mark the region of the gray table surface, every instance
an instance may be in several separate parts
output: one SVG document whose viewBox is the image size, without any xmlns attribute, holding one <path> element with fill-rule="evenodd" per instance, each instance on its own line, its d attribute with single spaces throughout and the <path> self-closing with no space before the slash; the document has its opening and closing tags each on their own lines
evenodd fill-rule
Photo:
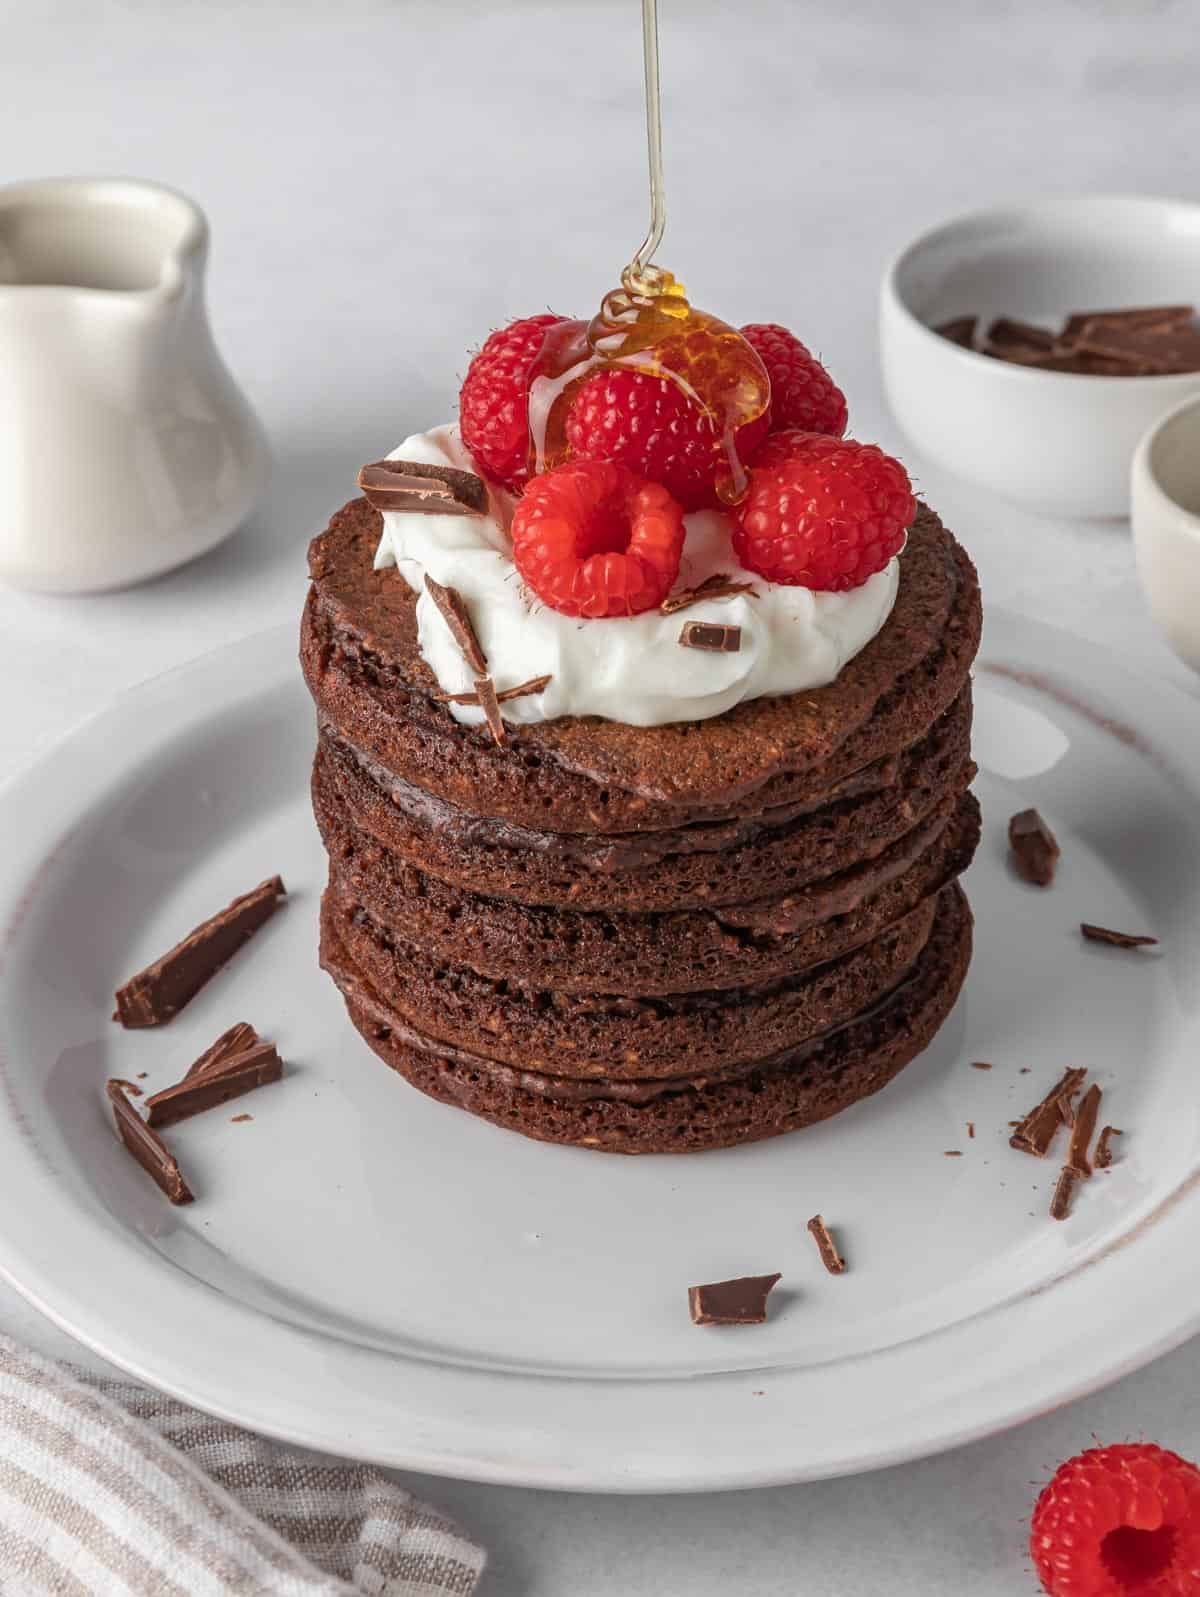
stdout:
<svg viewBox="0 0 1200 1597">
<path fill-rule="evenodd" d="M 577 313 L 592 307 L 641 236 L 645 213 L 637 0 L 481 5 L 459 0 L 345 0 L 335 5 L 0 0 L 0 180 L 65 172 L 129 173 L 164 180 L 198 197 L 214 225 L 211 301 L 218 340 L 273 436 L 278 468 L 267 503 L 243 533 L 205 561 L 136 591 L 81 602 L 0 592 L 0 779 L 23 766 L 77 721 L 141 678 L 300 611 L 306 539 L 350 492 L 357 466 L 449 412 L 468 352 L 494 325 L 549 305 Z M 918 230 L 963 208 L 1050 190 L 1195 192 L 1200 123 L 1192 0 L 843 1 L 836 9 L 777 0 L 662 0 L 670 225 L 663 255 L 703 305 L 735 321 L 780 319 L 818 347 L 850 395 L 855 434 L 903 450 L 879 393 L 874 299 L 883 262 Z M 488 1597 L 708 1593 L 1003 1597 L 1035 1589 L 1022 1546 L 1035 1483 L 1091 1438 L 1150 1437 L 1200 1456 L 1200 1349 L 1194 1343 L 1091 1400 L 947 1457 L 851 1480 L 749 1493 L 641 1500 L 563 1496 L 413 1477 L 412 1489 L 452 1511 L 491 1548 Z M 989 599 L 1093 637 L 1195 695 L 1200 686 L 1162 647 L 1143 609 L 1124 525 L 1035 520 L 914 463 L 921 487 L 972 547 Z M 50 1352 L 83 1355 L 6 1288 L 0 1288 L 0 1327 Z"/>
</svg>

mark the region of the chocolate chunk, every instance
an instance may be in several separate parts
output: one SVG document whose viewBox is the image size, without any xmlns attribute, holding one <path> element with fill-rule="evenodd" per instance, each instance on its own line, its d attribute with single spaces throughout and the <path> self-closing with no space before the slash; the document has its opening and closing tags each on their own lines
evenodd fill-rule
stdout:
<svg viewBox="0 0 1200 1597">
<path fill-rule="evenodd" d="M 734 581 L 726 573 L 714 573 L 694 587 L 678 590 L 662 602 L 659 608 L 663 615 L 672 615 L 701 602 L 737 596 L 743 594 L 755 595 L 756 591 L 752 583 Z"/>
<path fill-rule="evenodd" d="M 688 1292 L 689 1309 L 693 1323 L 700 1325 L 740 1325 L 763 1323 L 767 1317 L 767 1296 L 781 1278 L 780 1273 L 763 1276 L 740 1278 L 723 1282 L 689 1287 Z"/>
<path fill-rule="evenodd" d="M 823 1265 L 830 1274 L 837 1275 L 845 1272 L 847 1267 L 822 1216 L 818 1213 L 807 1222 L 807 1229 L 816 1242 Z"/>
<path fill-rule="evenodd" d="M 152 1178 L 173 1204 L 182 1205 L 194 1201 L 194 1196 L 186 1184 L 176 1160 L 161 1138 L 144 1122 L 128 1099 L 121 1083 L 114 1079 L 106 1083 L 106 1090 L 113 1112 L 116 1128 L 126 1149 Z"/>
<path fill-rule="evenodd" d="M 682 646 L 711 652 L 726 653 L 739 652 L 741 645 L 741 626 L 705 622 L 696 620 L 685 623 L 680 634 L 679 642 Z"/>
<path fill-rule="evenodd" d="M 1103 325 L 1091 324 L 1079 335 L 1076 346 L 1081 351 L 1113 359 L 1125 359 L 1141 363 L 1151 372 L 1158 374 L 1181 374 L 1200 370 L 1200 330 L 1190 325 L 1162 331 L 1141 329 L 1126 329 Z"/>
<path fill-rule="evenodd" d="M 1101 1131 L 1093 1158 L 1094 1168 L 1105 1169 L 1113 1165 L 1114 1155 L 1110 1144 L 1113 1137 L 1123 1135 L 1121 1129 L 1111 1125 L 1105 1125 Z"/>
<path fill-rule="evenodd" d="M 1082 1085 L 1087 1073 L 1084 1068 L 1069 1068 L 1041 1102 L 1032 1109 L 1017 1125 L 1010 1139 L 1010 1147 L 1040 1157 L 1047 1153 L 1060 1127 L 1064 1122 L 1064 1111 L 1069 1114 L 1072 1101 Z"/>
<path fill-rule="evenodd" d="M 444 465 L 385 460 L 362 466 L 358 476 L 358 486 L 370 504 L 377 510 L 441 514 L 480 515 L 487 510 L 488 497 L 485 483 L 474 473 Z"/>
<path fill-rule="evenodd" d="M 1013 350 L 1047 354 L 1054 352 L 1056 341 L 1056 334 L 1038 325 L 1002 316 L 991 323 L 987 333 L 986 346 L 989 350 Z"/>
<path fill-rule="evenodd" d="M 975 336 L 978 318 L 972 315 L 953 318 L 935 326 L 933 330 L 942 337 L 967 349 L 973 349 L 975 344 Z"/>
<path fill-rule="evenodd" d="M 444 620 L 451 634 L 473 672 L 480 677 L 488 675 L 488 660 L 480 644 L 464 600 L 457 590 L 442 585 L 427 574 L 425 578 L 425 588 Z"/>
<path fill-rule="evenodd" d="M 184 1081 L 213 1073 L 219 1073 L 225 1063 L 259 1042 L 259 1035 L 249 1023 L 239 1022 L 227 1030 L 194 1061 L 185 1074 Z"/>
<path fill-rule="evenodd" d="M 1008 836 L 1014 863 L 1018 873 L 1024 880 L 1039 886 L 1047 886 L 1053 881 L 1057 862 L 1061 852 L 1059 845 L 1047 824 L 1036 809 L 1030 808 L 1016 814 L 1010 819 Z"/>
<path fill-rule="evenodd" d="M 1175 305 L 1080 311 L 1071 314 L 1067 319 L 1060 335 L 1060 343 L 1069 343 L 1087 331 L 1136 330 L 1155 333 L 1173 331 L 1186 326 L 1194 319 L 1195 307 L 1190 305 Z"/>
<path fill-rule="evenodd" d="M 1130 949 L 1145 946 L 1157 946 L 1159 940 L 1152 936 L 1124 933 L 1089 923 L 1081 923 L 1080 929 L 1084 939 L 1126 949 Z"/>
<path fill-rule="evenodd" d="M 219 1106 L 260 1086 L 278 1081 L 282 1074 L 282 1063 L 272 1043 L 259 1042 L 243 1052 L 225 1060 L 219 1071 L 193 1076 L 148 1098 L 146 1104 L 148 1125 L 154 1128 L 165 1127 L 211 1108 Z"/>
<path fill-rule="evenodd" d="M 1074 1116 L 1066 1166 L 1077 1178 L 1088 1179 L 1092 1174 L 1092 1166 L 1089 1156 L 1089 1149 L 1096 1124 L 1102 1095 L 1102 1090 L 1098 1084 L 1093 1084 L 1084 1095 Z"/>
<path fill-rule="evenodd" d="M 1052 1198 L 1049 1212 L 1051 1217 L 1057 1221 L 1065 1220 L 1070 1214 L 1075 1188 L 1078 1178 L 1074 1170 L 1067 1166 L 1061 1170 Z"/>
<path fill-rule="evenodd" d="M 496 701 L 501 704 L 523 697 L 541 694 L 553 679 L 552 674 L 547 674 L 495 693 Z M 480 700 L 478 692 L 473 691 L 462 693 L 450 693 L 440 692 L 433 695 L 435 701 L 464 705 L 479 706 Z"/>
<path fill-rule="evenodd" d="M 489 674 L 476 678 L 475 691 L 478 702 L 484 712 L 487 724 L 497 745 L 503 748 L 507 741 L 506 730 L 493 680 Z"/>
<path fill-rule="evenodd" d="M 221 911 L 199 925 L 174 948 L 133 977 L 116 992 L 116 1019 L 129 1030 L 167 1024 L 275 911 L 279 899 L 287 894 L 281 879 L 276 875 L 235 900 Z"/>
</svg>

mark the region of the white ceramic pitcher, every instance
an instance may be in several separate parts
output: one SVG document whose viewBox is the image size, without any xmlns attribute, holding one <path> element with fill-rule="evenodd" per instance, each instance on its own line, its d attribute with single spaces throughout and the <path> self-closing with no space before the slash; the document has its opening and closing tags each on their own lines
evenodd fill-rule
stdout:
<svg viewBox="0 0 1200 1597">
<path fill-rule="evenodd" d="M 131 584 L 179 565 L 216 545 L 245 519 L 265 487 L 268 459 L 262 428 L 219 357 L 209 329 L 203 292 L 209 228 L 201 211 L 185 197 L 158 185 L 124 180 L 52 179 L 0 187 L 0 579 L 25 588 L 78 593 Z"/>
</svg>

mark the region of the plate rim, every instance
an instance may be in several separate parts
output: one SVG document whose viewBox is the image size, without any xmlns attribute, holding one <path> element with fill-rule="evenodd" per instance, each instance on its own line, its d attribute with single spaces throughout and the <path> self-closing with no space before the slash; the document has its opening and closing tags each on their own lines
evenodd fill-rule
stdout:
<svg viewBox="0 0 1200 1597">
<path fill-rule="evenodd" d="M 908 1434 L 855 1442 L 843 1453 L 830 1446 L 804 1459 L 804 1406 L 822 1370 L 783 1366 L 689 1376 L 587 1378 L 423 1364 L 407 1390 L 404 1355 L 336 1341 L 340 1370 L 323 1365 L 329 1335 L 279 1321 L 177 1271 L 165 1272 L 212 1339 L 237 1355 L 231 1362 L 209 1356 L 200 1367 L 168 1344 L 165 1329 L 138 1325 L 59 1268 L 53 1251 L 30 1247 L 6 1228 L 0 1232 L 0 1275 L 45 1316 L 96 1354 L 177 1399 L 278 1440 L 396 1468 L 497 1484 L 627 1493 L 707 1491 L 814 1480 L 910 1461 L 987 1437 L 1087 1395 L 1174 1349 L 1200 1330 L 1200 1302 L 1188 1313 L 1184 1293 L 1158 1306 L 1157 1334 L 1124 1340 L 1074 1373 L 1050 1375 L 1052 1358 L 1022 1399 L 1011 1393 L 1011 1371 L 983 1404 L 968 1388 L 940 1417 L 904 1415 Z M 211 718 L 215 691 L 249 700 L 299 681 L 292 626 L 284 623 L 174 667 L 109 701 L 0 784 L 0 819 L 20 819 L 29 847 L 18 862 L 0 857 L 0 984 L 29 898 L 77 823 L 86 822 L 86 804 L 64 774 L 88 770 L 94 749 L 113 746 L 113 725 L 141 721 L 134 747 L 163 748 L 189 722 Z M 1196 716 L 1199 708 L 1174 684 L 1145 676 L 1084 639 L 997 608 L 988 613 L 981 663 L 1000 655 L 1070 684 L 1073 664 L 1102 661 L 1103 671 L 1085 676 L 1089 692 L 1128 701 L 1141 687 L 1153 693 L 1157 720 Z M 1029 1331 L 1096 1269 L 1135 1275 L 1130 1256 L 1167 1258 L 1200 1231 L 1200 1166 L 1140 1225 L 1137 1249 L 1124 1236 L 1041 1290 L 933 1332 L 921 1341 L 969 1338 L 980 1320 L 1013 1324 L 1022 1315 Z M 638 1460 L 620 1457 L 619 1428 L 589 1427 L 588 1393 L 630 1388 L 676 1430 L 676 1440 Z M 12 1113 L 0 1115 L 0 1194 L 23 1189 L 71 1206 Z M 246 1333 L 252 1342 L 275 1339 L 270 1356 L 286 1364 L 291 1399 L 254 1392 L 257 1357 L 246 1353 Z M 901 1377 L 909 1343 L 855 1357 L 851 1367 L 877 1385 Z M 1192 728 L 1175 743 L 1172 774 L 1200 791 L 1200 750 Z M 347 1404 L 346 1421 L 297 1401 L 319 1371 Z M 135 1281 L 166 1262 L 122 1235 L 121 1277 Z M 143 712 L 157 702 L 172 703 L 195 678 L 208 686 L 191 697 L 190 713 L 165 727 Z M 528 1416 L 546 1382 L 555 1382 L 559 1427 L 539 1425 Z M 487 1419 L 450 1423 L 448 1405 L 468 1387 Z M 388 1373 L 386 1424 L 368 1424 L 363 1396 L 380 1405 L 379 1377 Z M 0 1031 L 0 1093 L 10 1092 Z M 1160 1298 L 1170 1271 L 1157 1271 L 1153 1282 Z M 765 1387 L 774 1388 L 767 1403 L 746 1404 Z M 713 1435 L 720 1435 L 722 1458 L 711 1458 Z M 134 756 L 105 772 L 115 780 Z"/>
</svg>

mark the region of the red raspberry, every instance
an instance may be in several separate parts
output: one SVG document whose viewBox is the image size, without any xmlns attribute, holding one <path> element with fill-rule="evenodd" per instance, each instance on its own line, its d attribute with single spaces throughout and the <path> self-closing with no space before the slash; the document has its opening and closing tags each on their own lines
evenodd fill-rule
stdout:
<svg viewBox="0 0 1200 1597">
<path fill-rule="evenodd" d="M 749 491 L 733 513 L 732 544 L 742 564 L 772 582 L 828 591 L 844 591 L 862 584 L 899 552 L 917 507 L 904 466 L 874 446 L 812 433 L 790 432 L 769 437 L 751 466 Z"/>
<path fill-rule="evenodd" d="M 718 505 L 714 484 L 726 460 L 720 430 L 674 381 L 664 378 L 620 368 L 599 372 L 582 383 L 567 417 L 566 436 L 574 458 L 617 461 L 642 477 L 665 486 L 676 501 L 688 512 Z M 766 415 L 738 429 L 734 440 L 741 460 L 748 461 L 767 431 Z"/>
<path fill-rule="evenodd" d="M 758 353 L 769 373 L 772 394 L 771 427 L 773 431 L 796 429 L 843 437 L 847 423 L 847 405 L 845 397 L 822 364 L 801 341 L 785 328 L 776 324 L 750 324 L 739 330 Z"/>
<path fill-rule="evenodd" d="M 460 391 L 459 406 L 460 427 L 463 440 L 479 468 L 491 478 L 518 492 L 528 479 L 529 433 L 528 396 L 531 369 L 542 347 L 547 329 L 565 319 L 551 313 L 521 319 L 491 334 L 472 361 Z"/>
<path fill-rule="evenodd" d="M 1200 1470 L 1174 1453 L 1150 1444 L 1126 1444 L 1088 1450 L 1062 1465 L 1038 1499 L 1032 1519 L 1030 1549 L 1045 1591 L 1055 1597 L 1195 1597 L 1200 1591 Z"/>
<path fill-rule="evenodd" d="M 517 504 L 511 529 L 515 562 L 523 579 L 546 604 L 566 615 L 593 618 L 632 615 L 655 608 L 668 594 L 678 574 L 684 538 L 683 510 L 662 485 L 644 481 L 620 464 L 607 462 L 573 461 L 533 478 Z"/>
</svg>

